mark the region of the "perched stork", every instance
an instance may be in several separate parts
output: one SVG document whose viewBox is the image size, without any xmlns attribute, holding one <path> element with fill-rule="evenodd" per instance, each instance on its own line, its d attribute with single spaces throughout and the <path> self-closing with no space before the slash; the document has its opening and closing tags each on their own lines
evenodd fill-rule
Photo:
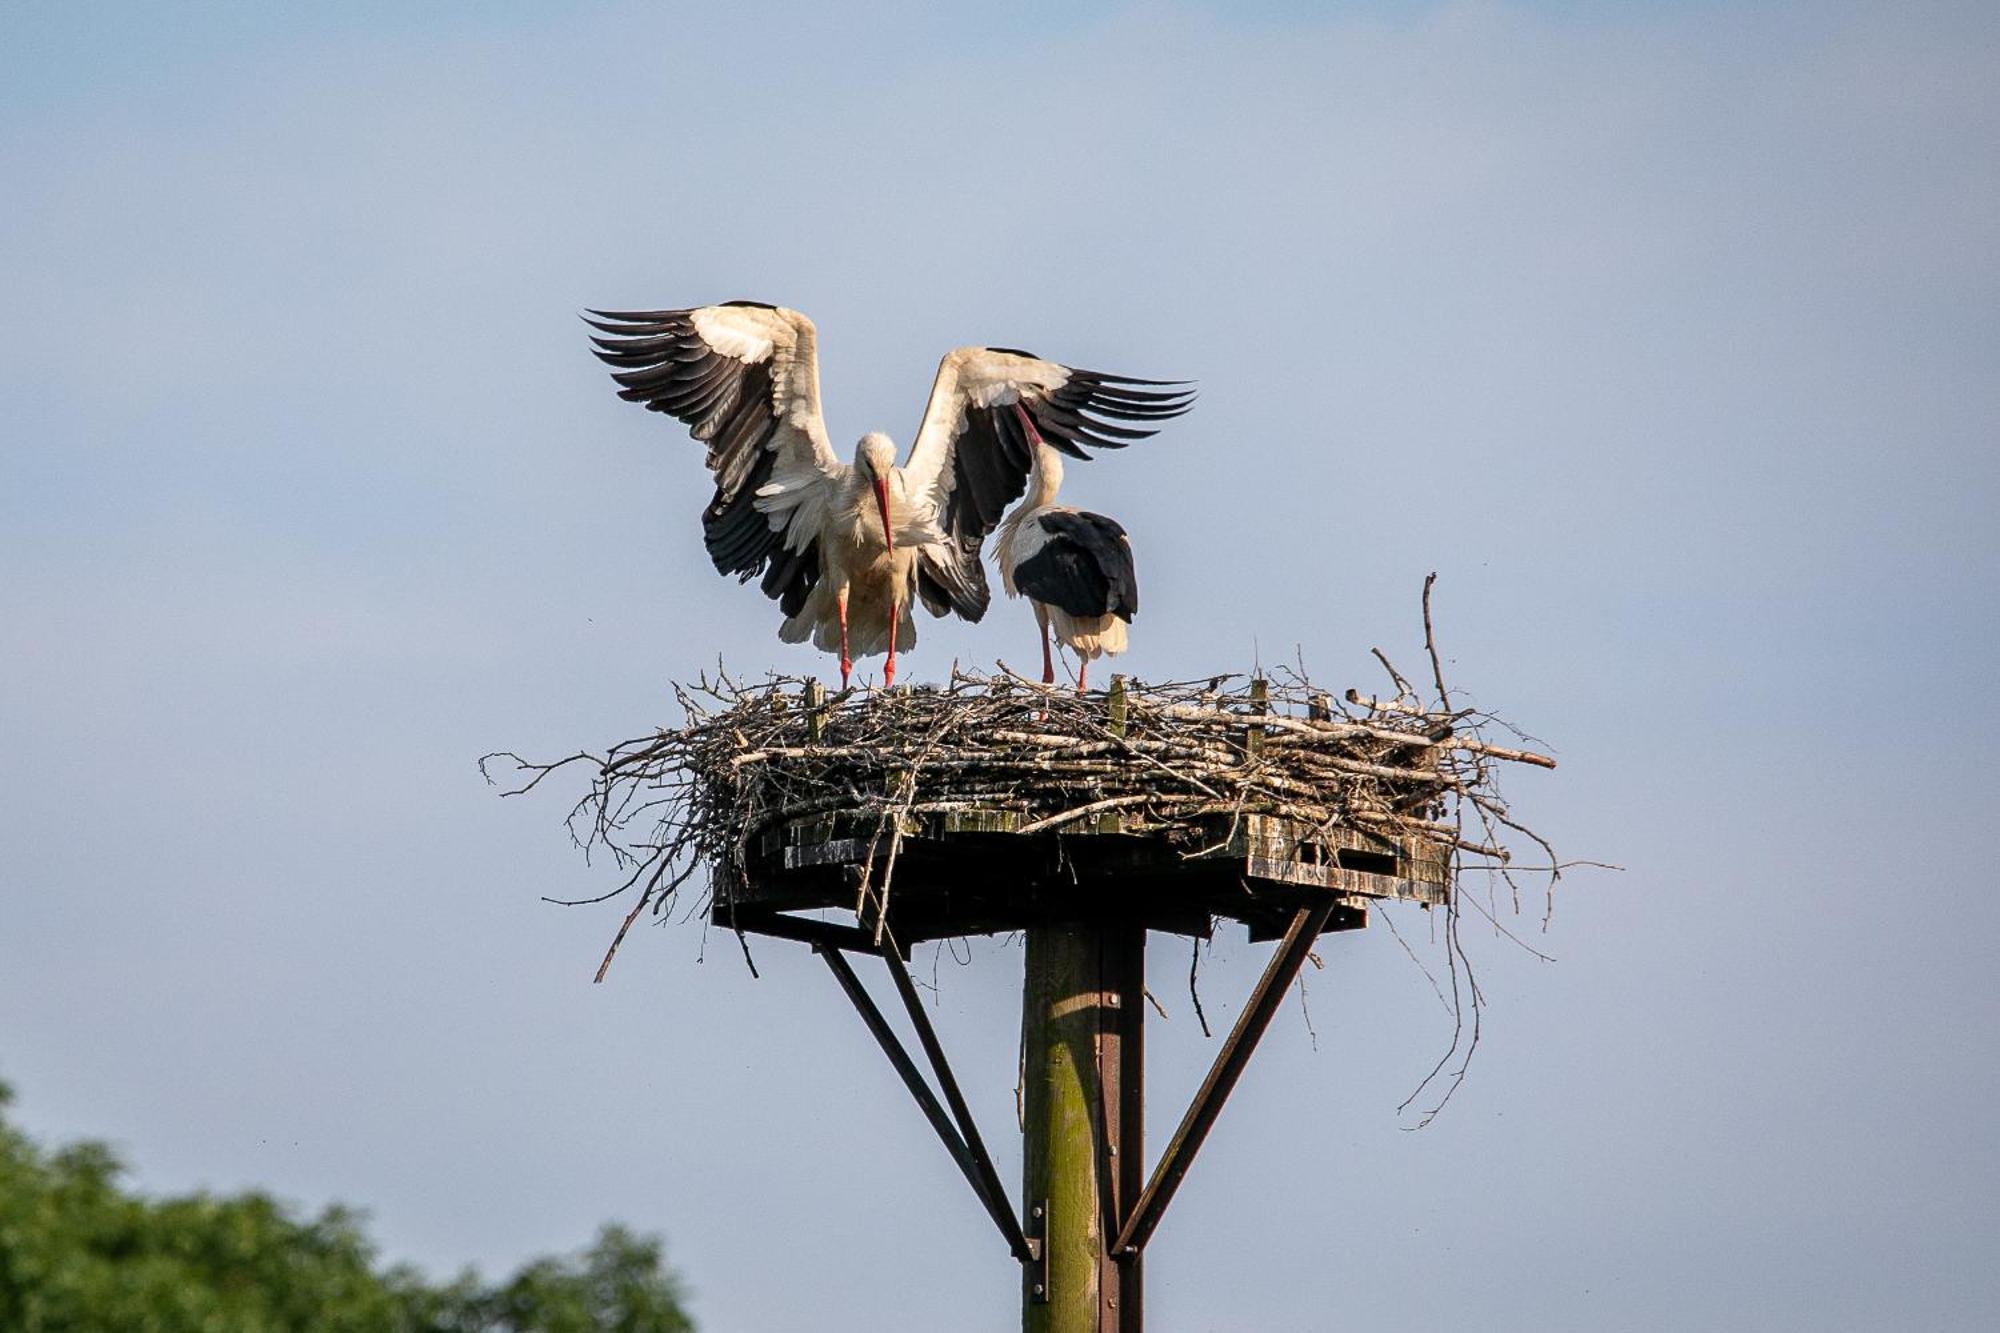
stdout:
<svg viewBox="0 0 2000 1333">
<path fill-rule="evenodd" d="M 1061 456 L 1046 443 L 1038 442 L 1024 500 L 1001 524 L 994 545 L 1004 587 L 1010 596 L 1027 595 L 1041 630 L 1045 685 L 1055 681 L 1049 634 L 1078 657 L 1078 692 L 1084 691 L 1088 663 L 1101 655 L 1115 655 L 1126 649 L 1128 625 L 1138 611 L 1138 589 L 1131 547 L 1123 526 L 1104 515 L 1053 504 L 1064 476 Z"/>
<path fill-rule="evenodd" d="M 979 621 L 991 600 L 980 556 L 983 542 L 1024 487 L 1037 450 L 1052 447 L 1080 460 L 1092 457 L 1084 448 L 1117 448 L 1155 433 L 1148 425 L 1186 412 L 1194 396 L 1181 382 L 1142 380 L 1065 367 L 1013 349 L 963 347 L 943 357 L 909 460 L 898 468 L 893 442 L 878 431 L 861 437 L 852 465 L 840 461 L 830 446 L 821 413 L 814 324 L 801 313 L 761 303 L 740 301 L 686 310 L 590 312 L 597 357 L 612 366 L 621 397 L 676 417 L 704 444 L 717 489 L 703 516 L 705 544 L 717 571 L 759 583 L 785 614 L 779 637 L 839 653 L 843 688 L 849 686 L 854 657 L 887 652 L 883 684 L 893 684 L 897 650 L 915 646 L 914 600 L 935 614 Z"/>
</svg>

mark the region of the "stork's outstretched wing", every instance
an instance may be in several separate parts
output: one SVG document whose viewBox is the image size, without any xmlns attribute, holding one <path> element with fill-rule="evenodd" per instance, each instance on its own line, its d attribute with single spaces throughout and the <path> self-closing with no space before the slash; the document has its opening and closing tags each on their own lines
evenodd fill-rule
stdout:
<svg viewBox="0 0 2000 1333">
<path fill-rule="evenodd" d="M 945 540 L 924 548 L 919 560 L 919 594 L 934 615 L 953 612 L 968 620 L 980 620 L 990 599 L 979 551 L 984 540 L 1023 491 L 1034 457 L 1029 428 L 1058 450 L 1080 460 L 1092 457 L 1087 448 L 1121 448 L 1156 431 L 1112 422 L 1153 423 L 1177 416 L 1191 407 L 1195 392 L 1182 381 L 1145 380 L 1069 368 L 1013 349 L 965 347 L 942 359 L 923 421 L 904 472 L 909 493 L 929 498 Z"/>
<path fill-rule="evenodd" d="M 788 616 L 798 613 L 819 577 L 818 522 L 843 466 L 828 445 L 820 408 L 814 325 L 797 311 L 742 300 L 689 310 L 591 312 L 587 322 L 607 336 L 595 337 L 596 355 L 613 367 L 621 397 L 675 417 L 708 446 L 706 462 L 717 480 L 715 495 L 703 514 L 704 542 L 717 570 L 746 582 L 761 574 L 761 588 Z"/>
</svg>

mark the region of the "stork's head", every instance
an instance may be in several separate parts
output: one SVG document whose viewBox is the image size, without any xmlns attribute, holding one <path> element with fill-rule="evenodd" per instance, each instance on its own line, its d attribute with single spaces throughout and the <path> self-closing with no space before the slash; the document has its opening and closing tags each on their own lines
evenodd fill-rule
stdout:
<svg viewBox="0 0 2000 1333">
<path fill-rule="evenodd" d="M 886 481 L 895 465 L 896 451 L 894 444 L 886 434 L 879 432 L 872 432 L 863 436 L 859 443 L 856 456 L 856 466 L 862 469 L 872 483 L 878 479 Z"/>
<path fill-rule="evenodd" d="M 893 553 L 894 543 L 890 511 L 889 480 L 895 466 L 896 449 L 888 436 L 879 432 L 872 432 L 861 438 L 856 455 L 856 466 L 874 490 L 881 516 L 885 547 Z"/>
</svg>

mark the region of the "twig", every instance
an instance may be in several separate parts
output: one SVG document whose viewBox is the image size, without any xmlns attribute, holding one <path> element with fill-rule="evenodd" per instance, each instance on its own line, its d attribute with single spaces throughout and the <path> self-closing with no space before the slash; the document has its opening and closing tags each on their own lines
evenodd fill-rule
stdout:
<svg viewBox="0 0 2000 1333">
<path fill-rule="evenodd" d="M 1206 1021 L 1205 1013 L 1201 1004 L 1198 991 L 1198 970 L 1201 940 L 1197 937 L 1192 942 L 1188 985 L 1193 1007 L 1205 1039 L 1212 1039 L 1213 1035 Z"/>
<path fill-rule="evenodd" d="M 1450 712 L 1451 706 L 1434 634 L 1431 607 L 1431 593 L 1438 576 L 1433 570 L 1425 576 L 1422 593 L 1422 614 L 1425 637 L 1425 647 L 1431 663 L 1434 682 L 1438 692 L 1438 705 L 1441 711 Z"/>
<path fill-rule="evenodd" d="M 593 979 L 593 984 L 601 984 L 617 951 L 635 919 L 648 904 L 650 891 L 643 892 L 631 910 L 625 917 L 607 950 Z"/>
</svg>

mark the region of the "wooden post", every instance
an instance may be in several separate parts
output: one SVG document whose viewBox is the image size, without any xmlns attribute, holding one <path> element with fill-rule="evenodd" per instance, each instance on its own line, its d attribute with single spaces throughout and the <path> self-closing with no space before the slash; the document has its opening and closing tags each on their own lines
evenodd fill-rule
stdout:
<svg viewBox="0 0 2000 1333">
<path fill-rule="evenodd" d="M 1105 1150 L 1100 1175 L 1105 1234 L 1099 1246 L 1100 1300 L 1099 1327 L 1109 1333 L 1142 1333 L 1141 1253 L 1134 1251 L 1121 1256 L 1109 1253 L 1145 1184 L 1143 1117 L 1144 1059 L 1145 929 L 1122 924 L 1099 929 L 1099 979 L 1114 1004 L 1098 1028 L 1098 1086 L 1104 1099 Z M 1126 736 L 1128 720 L 1127 682 L 1124 674 L 1113 674 L 1107 697 L 1107 729 L 1115 738 Z"/>
<path fill-rule="evenodd" d="M 1042 1237 L 1043 1261 L 1024 1268 L 1024 1328 L 1030 1333 L 1137 1333 L 1141 1326 L 1140 1255 L 1114 1259 L 1109 1250 L 1142 1187 L 1143 928 L 1080 922 L 1031 928 L 1026 934 L 1024 1113 L 1024 1199 L 1029 1235 Z"/>
<path fill-rule="evenodd" d="M 824 740 L 825 720 L 825 688 L 819 680 L 813 679 L 806 683 L 804 693 L 804 703 L 807 714 L 809 742 L 818 745 Z"/>
<path fill-rule="evenodd" d="M 1141 1259 L 1137 1252 L 1115 1259 L 1109 1251 L 1143 1186 L 1143 1013 L 1145 928 L 1080 920 L 1028 929 L 1024 989 L 1024 1205 L 1028 1233 L 1040 1238 L 1041 1259 L 1024 1267 L 1024 1328 L 1030 1333 L 1141 1333 Z M 1122 677 L 1115 677 L 1107 701 L 1112 734 L 1124 732 L 1126 698 Z"/>
</svg>

